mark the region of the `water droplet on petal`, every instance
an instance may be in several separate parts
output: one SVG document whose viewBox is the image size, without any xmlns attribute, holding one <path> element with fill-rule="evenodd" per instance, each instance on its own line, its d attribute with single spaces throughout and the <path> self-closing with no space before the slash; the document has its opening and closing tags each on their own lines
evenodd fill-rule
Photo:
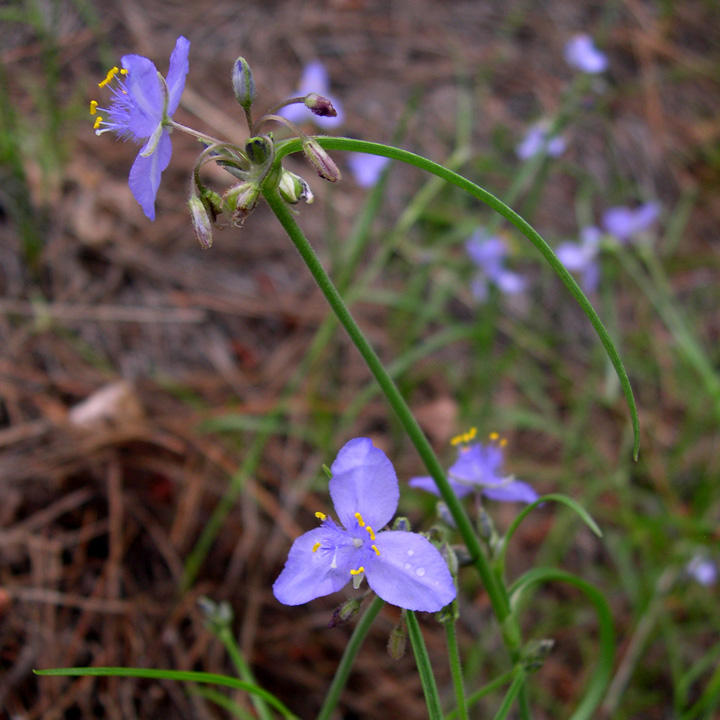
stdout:
<svg viewBox="0 0 720 720">
<path fill-rule="evenodd" d="M 411 568 L 411 564 L 408 562 L 407 561 L 404 565 L 404 569 L 408 570 L 409 569 Z"/>
<path fill-rule="evenodd" d="M 413 556 L 414 554 L 414 550 L 410 549 L 406 551 L 408 556 Z"/>
<path fill-rule="evenodd" d="M 426 571 L 425 570 L 423 567 L 418 567 L 415 571 L 416 575 L 420 577 L 424 576 Z"/>
</svg>

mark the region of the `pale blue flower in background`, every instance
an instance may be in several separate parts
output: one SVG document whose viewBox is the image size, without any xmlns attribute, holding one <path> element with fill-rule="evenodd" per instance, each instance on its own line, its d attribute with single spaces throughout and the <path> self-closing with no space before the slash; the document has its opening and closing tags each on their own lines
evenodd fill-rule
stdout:
<svg viewBox="0 0 720 720">
<path fill-rule="evenodd" d="M 501 238 L 487 235 L 484 229 L 480 228 L 466 241 L 465 246 L 467 253 L 477 267 L 477 271 L 471 283 L 471 290 L 476 299 L 481 302 L 485 302 L 488 298 L 490 285 L 497 287 L 502 293 L 510 295 L 518 294 L 524 290 L 526 284 L 524 279 L 519 275 L 505 268 L 505 263 L 507 252 L 505 244 Z"/>
<path fill-rule="evenodd" d="M 439 550 L 422 535 L 400 530 L 381 530 L 393 519 L 400 495 L 396 473 L 389 459 L 368 438 L 358 438 L 350 441 L 341 449 L 331 467 L 330 494 L 341 525 L 322 513 L 316 513 L 322 525 L 302 535 L 294 541 L 284 568 L 273 586 L 274 596 L 286 605 L 298 605 L 339 590 L 352 580 L 356 589 L 366 576 L 371 589 L 386 602 L 405 609 L 432 612 L 439 611 L 456 597 L 456 590 L 452 576 Z"/>
<path fill-rule="evenodd" d="M 566 150 L 567 143 L 564 137 L 560 135 L 549 136 L 547 125 L 543 120 L 531 126 L 528 130 L 523 140 L 516 147 L 516 153 L 520 159 L 526 160 L 540 153 L 545 153 L 552 157 L 558 157 Z"/>
<path fill-rule="evenodd" d="M 608 60 L 606 55 L 595 47 L 593 40 L 588 34 L 576 34 L 566 45 L 564 53 L 566 61 L 573 67 L 583 72 L 590 74 L 596 74 L 604 72 L 607 68 L 608 64 Z"/>
<path fill-rule="evenodd" d="M 626 206 L 621 206 L 610 208 L 603 214 L 602 223 L 603 228 L 621 242 L 625 242 L 633 237 L 647 230 L 658 218 L 660 211 L 660 204 L 656 202 L 648 202 L 634 209 Z"/>
<path fill-rule="evenodd" d="M 696 554 L 685 567 L 688 574 L 699 583 L 707 587 L 715 584 L 718 577 L 718 568 L 711 560 L 700 554 Z"/>
<path fill-rule="evenodd" d="M 330 87 L 328 72 L 323 63 L 317 59 L 310 62 L 304 67 L 297 90 L 293 93 L 292 97 L 298 96 L 302 97 L 312 93 L 316 93 L 330 100 L 337 113 L 336 117 L 320 116 L 316 115 L 302 103 L 296 103 L 283 108 L 277 113 L 295 124 L 312 123 L 322 129 L 330 129 L 340 126 L 344 121 L 344 114 L 342 105 L 338 99 L 329 93 Z"/>
<path fill-rule="evenodd" d="M 190 43 L 185 37 L 179 36 L 170 59 L 168 76 L 162 84 L 154 64 L 147 58 L 134 54 L 122 56 L 122 70 L 113 67 L 99 87 L 108 85 L 113 95 L 107 108 L 101 108 L 95 100 L 91 104 L 90 114 L 97 115 L 95 127 L 97 135 L 110 130 L 124 140 L 129 139 L 142 145 L 130 172 L 129 187 L 148 218 L 153 221 L 155 217 L 155 201 L 162 173 L 168 166 L 172 152 L 169 127 L 171 118 L 178 106 L 189 68 L 188 61 Z M 114 80 L 117 86 L 110 85 Z"/>
<path fill-rule="evenodd" d="M 363 153 L 349 153 L 348 162 L 351 171 L 356 181 L 360 186 L 368 188 L 374 186 L 378 181 L 384 169 L 389 162 L 389 158 L 381 156 Z"/>
<path fill-rule="evenodd" d="M 463 443 L 459 449 L 458 460 L 448 469 L 448 480 L 456 495 L 461 498 L 473 493 L 496 500 L 512 502 L 517 501 L 531 503 L 538 499 L 539 495 L 530 485 L 502 473 L 503 458 L 503 443 L 491 438 L 491 441 L 485 444 L 478 442 Z M 430 475 L 410 478 L 409 486 L 439 495 L 436 484 Z"/>
<path fill-rule="evenodd" d="M 581 273 L 581 283 L 585 292 L 592 293 L 597 289 L 600 277 L 600 271 L 597 259 L 600 248 L 601 232 L 597 227 L 589 226 L 581 229 L 579 242 L 566 242 L 559 245 L 556 250 L 557 257 L 569 271 Z"/>
</svg>

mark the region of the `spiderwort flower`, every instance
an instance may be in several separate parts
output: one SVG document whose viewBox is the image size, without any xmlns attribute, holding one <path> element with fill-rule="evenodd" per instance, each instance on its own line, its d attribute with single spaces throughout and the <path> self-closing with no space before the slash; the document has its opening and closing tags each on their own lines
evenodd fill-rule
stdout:
<svg viewBox="0 0 720 720">
<path fill-rule="evenodd" d="M 504 461 L 503 450 L 506 442 L 495 433 L 490 434 L 490 443 L 474 442 L 477 430 L 473 429 L 452 439 L 451 443 L 459 447 L 458 460 L 448 469 L 448 481 L 458 497 L 462 498 L 472 493 L 500 501 L 518 501 L 530 503 L 538 499 L 538 495 L 534 489 L 526 483 L 502 474 L 502 466 Z M 435 482 L 428 476 L 412 477 L 409 482 L 410 486 L 439 495 Z"/>
<path fill-rule="evenodd" d="M 301 97 L 312 93 L 316 93 L 329 99 L 336 112 L 336 116 L 318 116 L 301 103 L 297 103 L 283 107 L 278 113 L 293 123 L 298 124 L 305 122 L 311 122 L 323 129 L 330 129 L 341 125 L 344 121 L 344 115 L 341 103 L 333 96 L 329 94 L 329 78 L 327 70 L 321 61 L 316 60 L 310 62 L 304 67 L 298 87 L 294 95 Z"/>
<path fill-rule="evenodd" d="M 168 166 L 172 152 L 170 136 L 171 118 L 178 106 L 188 71 L 188 57 L 190 42 L 182 36 L 177 39 L 170 61 L 167 79 L 161 77 L 153 63 L 147 58 L 134 54 L 122 56 L 122 69 L 113 68 L 99 84 L 101 88 L 115 81 L 115 86 L 110 86 L 112 97 L 107 108 L 101 108 L 96 101 L 91 101 L 90 114 L 97 115 L 94 125 L 97 135 L 110 130 L 123 140 L 130 139 L 142 146 L 129 174 L 129 187 L 149 220 L 156 218 L 154 204 L 162 173 Z"/>
<path fill-rule="evenodd" d="M 559 245 L 556 250 L 556 255 L 569 271 L 581 273 L 581 283 L 585 291 L 589 293 L 594 292 L 598 287 L 600 276 L 600 270 L 597 258 L 600 248 L 601 231 L 595 226 L 583 227 L 580 233 L 580 242 L 566 242 Z"/>
<path fill-rule="evenodd" d="M 583 72 L 590 74 L 598 74 L 604 72 L 607 68 L 608 64 L 608 60 L 606 55 L 595 47 L 593 40 L 589 35 L 583 33 L 575 35 L 566 45 L 564 53 L 566 61 L 573 67 Z"/>
<path fill-rule="evenodd" d="M 465 242 L 465 247 L 468 254 L 477 267 L 477 272 L 471 284 L 471 290 L 477 301 L 484 302 L 488 299 L 489 285 L 495 285 L 501 292 L 510 295 L 522 292 L 525 286 L 525 281 L 521 276 L 504 268 L 507 250 L 502 239 L 494 236 L 488 236 L 481 227 Z"/>
<path fill-rule="evenodd" d="M 366 438 L 358 438 L 348 442 L 340 451 L 331 468 L 330 493 L 341 525 L 322 513 L 315 513 L 322 525 L 302 535 L 293 542 L 285 567 L 273 585 L 274 596 L 285 605 L 297 605 L 340 590 L 351 580 L 357 589 L 365 576 L 371 589 L 386 602 L 406 609 L 433 612 L 441 609 L 455 598 L 456 591 L 451 574 L 439 551 L 425 537 L 412 532 L 381 530 L 393 517 L 399 500 L 399 487 L 395 470 L 386 455 Z"/>
<path fill-rule="evenodd" d="M 686 566 L 686 571 L 688 575 L 701 584 L 707 587 L 714 585 L 717 580 L 718 574 L 718 570 L 715 564 L 706 557 L 700 554 L 696 554 Z"/>
<path fill-rule="evenodd" d="M 348 158 L 348 164 L 352 174 L 358 184 L 362 187 L 369 188 L 373 186 L 378 182 L 383 171 L 390 159 L 386 157 L 363 153 L 351 153 Z"/>
<path fill-rule="evenodd" d="M 523 160 L 527 160 L 540 153 L 545 153 L 552 157 L 558 157 L 564 152 L 567 146 L 565 138 L 560 135 L 549 136 L 547 124 L 543 121 L 540 121 L 529 128 L 524 138 L 516 147 L 516 153 L 519 158 Z"/>
<path fill-rule="evenodd" d="M 603 215 L 602 222 L 604 229 L 622 243 L 626 242 L 634 236 L 646 231 L 655 221 L 659 215 L 660 209 L 660 204 L 656 202 L 648 202 L 634 209 L 626 206 L 619 206 L 608 209 Z"/>
</svg>

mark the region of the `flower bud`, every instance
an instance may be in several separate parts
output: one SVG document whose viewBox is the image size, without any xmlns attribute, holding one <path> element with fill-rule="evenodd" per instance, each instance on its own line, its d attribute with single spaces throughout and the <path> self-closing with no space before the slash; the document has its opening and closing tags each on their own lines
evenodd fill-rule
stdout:
<svg viewBox="0 0 720 720">
<path fill-rule="evenodd" d="M 259 136 L 248 139 L 245 146 L 245 151 L 250 161 L 256 165 L 263 165 L 268 159 L 270 157 L 271 149 L 269 140 L 263 136 Z"/>
<path fill-rule="evenodd" d="M 532 672 L 536 671 L 541 668 L 547 658 L 555 646 L 555 640 L 547 638 L 528 642 L 522 651 L 521 658 L 521 663 L 527 671 Z"/>
<path fill-rule="evenodd" d="M 347 623 L 360 609 L 363 598 L 355 598 L 347 601 L 335 609 L 331 620 L 328 625 L 329 628 L 338 627 Z"/>
<path fill-rule="evenodd" d="M 229 627 L 233 619 L 233 612 L 230 605 L 226 600 L 218 603 L 205 596 L 201 596 L 197 601 L 200 610 L 204 616 L 207 627 L 211 632 L 216 633 L 224 629 Z"/>
<path fill-rule="evenodd" d="M 232 83 L 235 96 L 239 104 L 247 110 L 250 108 L 256 96 L 255 84 L 252 72 L 246 60 L 242 57 L 238 57 L 233 67 L 232 78 Z"/>
<path fill-rule="evenodd" d="M 397 531 L 411 532 L 411 526 L 410 522 L 407 517 L 399 516 L 393 521 L 392 530 Z"/>
<path fill-rule="evenodd" d="M 457 600 L 455 598 L 454 600 L 438 612 L 435 617 L 438 622 L 442 624 L 448 624 L 456 622 L 459 617 L 459 612 Z"/>
<path fill-rule="evenodd" d="M 311 138 L 306 138 L 303 142 L 303 151 L 308 159 L 314 167 L 319 176 L 331 182 L 336 182 L 341 178 L 341 174 L 337 166 L 325 150 L 321 147 L 317 141 Z"/>
<path fill-rule="evenodd" d="M 260 188 L 256 183 L 244 182 L 230 188 L 224 193 L 223 197 L 225 206 L 231 215 L 233 224 L 237 227 L 242 227 L 245 219 L 252 211 L 256 207 L 260 192 Z"/>
<path fill-rule="evenodd" d="M 285 201 L 291 204 L 296 204 L 302 199 L 309 204 L 313 202 L 314 196 L 305 180 L 296 174 L 286 170 L 283 170 L 279 181 L 278 190 Z"/>
<path fill-rule="evenodd" d="M 322 117 L 337 117 L 337 112 L 332 103 L 329 99 L 316 93 L 309 93 L 304 99 L 304 105 L 316 115 Z"/>
<path fill-rule="evenodd" d="M 407 629 L 403 617 L 397 625 L 392 630 L 388 640 L 387 650 L 390 657 L 396 660 L 400 660 L 405 654 L 407 643 Z"/>
<path fill-rule="evenodd" d="M 188 202 L 188 207 L 190 211 L 194 231 L 202 249 L 209 249 L 212 245 L 212 225 L 205 206 L 199 197 L 193 195 Z"/>
</svg>

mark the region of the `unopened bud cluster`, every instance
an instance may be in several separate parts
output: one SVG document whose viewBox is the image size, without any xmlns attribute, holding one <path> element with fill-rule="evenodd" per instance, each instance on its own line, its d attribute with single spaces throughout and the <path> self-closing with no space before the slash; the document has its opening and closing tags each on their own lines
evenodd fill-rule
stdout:
<svg viewBox="0 0 720 720">
<path fill-rule="evenodd" d="M 257 133 L 258 128 L 266 122 L 283 120 L 274 113 L 278 106 L 254 122 L 251 111 L 256 95 L 256 86 L 250 66 L 242 56 L 234 62 L 231 79 L 235 98 L 245 112 L 251 136 L 242 146 L 221 142 L 202 141 L 205 146 L 195 166 L 192 189 L 188 207 L 196 236 L 203 249 L 211 248 L 213 240 L 213 228 L 220 214 L 225 213 L 236 227 L 242 227 L 247 217 L 257 206 L 264 189 L 275 188 L 286 203 L 294 205 L 302 201 L 312 203 L 313 194 L 308 184 L 302 177 L 279 166 L 275 158 L 275 143 L 272 133 Z M 331 182 L 339 181 L 341 174 L 336 164 L 316 139 L 307 136 L 291 123 L 285 122 L 302 139 L 302 150 L 320 177 Z M 210 160 L 234 176 L 235 182 L 222 193 L 214 192 L 201 183 L 199 170 Z M 302 103 L 319 117 L 334 117 L 338 114 L 329 99 L 317 93 L 310 93 L 303 97 L 293 99 L 283 104 Z"/>
</svg>

